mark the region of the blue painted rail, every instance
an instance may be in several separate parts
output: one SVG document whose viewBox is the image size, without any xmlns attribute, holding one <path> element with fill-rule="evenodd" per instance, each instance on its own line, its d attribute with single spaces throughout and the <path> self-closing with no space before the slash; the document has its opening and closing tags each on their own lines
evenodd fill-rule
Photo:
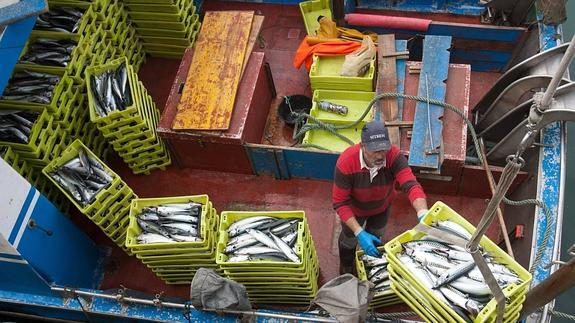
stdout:
<svg viewBox="0 0 575 323">
<path fill-rule="evenodd" d="M 441 120 L 445 108 L 425 102 L 417 101 L 410 147 L 410 151 L 408 163 L 413 167 L 436 170 L 439 170 L 441 165 L 441 149 L 443 125 Z M 435 100 L 444 101 L 446 92 L 446 86 L 445 82 L 448 76 L 449 60 L 450 56 L 449 50 L 452 38 L 448 36 L 426 36 L 424 42 L 422 66 L 419 82 L 418 95 L 423 97 L 427 97 L 431 100 Z"/>
</svg>

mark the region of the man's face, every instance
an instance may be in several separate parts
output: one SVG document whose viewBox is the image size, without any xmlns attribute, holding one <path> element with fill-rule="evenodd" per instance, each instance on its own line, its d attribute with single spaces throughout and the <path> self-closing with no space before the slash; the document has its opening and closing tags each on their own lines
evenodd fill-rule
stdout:
<svg viewBox="0 0 575 323">
<path fill-rule="evenodd" d="M 369 167 L 377 167 L 384 166 L 385 164 L 385 158 L 387 151 L 388 150 L 373 151 L 369 151 L 363 144 L 362 146 L 362 150 L 364 159 L 366 163 Z"/>
</svg>

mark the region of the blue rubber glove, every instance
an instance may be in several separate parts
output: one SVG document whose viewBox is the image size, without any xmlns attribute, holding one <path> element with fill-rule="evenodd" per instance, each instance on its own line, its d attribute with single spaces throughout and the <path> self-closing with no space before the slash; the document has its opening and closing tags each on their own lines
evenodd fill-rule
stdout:
<svg viewBox="0 0 575 323">
<path fill-rule="evenodd" d="M 421 222 L 423 218 L 424 218 L 426 214 L 427 216 L 428 210 L 427 209 L 421 210 L 417 212 L 418 221 Z"/>
<path fill-rule="evenodd" d="M 371 234 L 364 230 L 361 230 L 356 236 L 359 242 L 361 247 L 365 253 L 366 254 L 370 256 L 377 257 L 381 256 L 380 255 L 379 251 L 377 249 L 375 244 L 381 244 L 381 242 L 379 238 Z"/>
</svg>

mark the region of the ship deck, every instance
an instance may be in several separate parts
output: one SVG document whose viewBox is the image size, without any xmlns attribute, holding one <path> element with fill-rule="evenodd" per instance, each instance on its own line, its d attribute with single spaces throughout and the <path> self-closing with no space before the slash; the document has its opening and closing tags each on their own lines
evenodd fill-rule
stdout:
<svg viewBox="0 0 575 323">
<path fill-rule="evenodd" d="M 208 194 L 218 212 L 226 210 L 304 210 L 308 220 L 319 258 L 320 268 L 320 282 L 324 283 L 338 275 L 337 239 L 340 225 L 331 204 L 331 181 L 301 179 L 277 180 L 271 177 L 239 174 L 180 168 L 174 164 L 163 171 L 156 171 L 147 176 L 133 175 L 121 159 L 112 153 L 109 164 L 135 192 L 140 197 L 163 197 L 202 194 Z M 276 137 L 292 133 L 277 117 L 276 110 L 280 98 L 285 95 L 300 94 L 311 95 L 308 76 L 304 68 L 297 70 L 292 67 L 293 53 L 307 32 L 297 6 L 239 3 L 205 2 L 202 10 L 241 9 L 255 10 L 266 17 L 261 34 L 263 41 L 256 45 L 256 50 L 264 51 L 266 60 L 270 64 L 277 95 L 270 108 L 267 127 L 261 142 L 270 145 L 269 133 Z M 100 286 L 103 290 L 123 287 L 149 293 L 185 298 L 189 296 L 190 285 L 166 285 L 135 257 L 129 256 L 115 245 L 93 224 L 87 219 L 79 215 L 72 217 L 97 243 L 111 248 L 112 252 L 107 259 L 104 278 Z M 160 109 L 164 107 L 180 62 L 176 60 L 149 58 L 140 70 L 139 76 Z M 477 224 L 487 204 L 486 198 L 452 195 L 428 194 L 429 207 L 436 201 L 441 200 L 464 216 L 473 224 Z M 383 240 L 389 240 L 416 225 L 416 216 L 405 195 L 400 195 L 392 207 L 392 214 Z M 499 75 L 498 73 L 472 72 L 469 105 L 472 108 Z M 487 234 L 494 241 L 500 241 L 501 233 L 497 225 L 493 224 Z M 433 183 L 423 188 L 430 191 L 439 191 L 431 187 Z"/>
</svg>

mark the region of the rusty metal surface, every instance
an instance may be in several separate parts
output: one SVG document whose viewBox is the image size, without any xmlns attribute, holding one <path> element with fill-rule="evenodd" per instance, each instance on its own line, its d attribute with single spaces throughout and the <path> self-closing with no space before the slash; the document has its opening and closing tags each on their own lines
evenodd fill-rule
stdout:
<svg viewBox="0 0 575 323">
<path fill-rule="evenodd" d="M 166 139 L 198 140 L 200 139 L 207 142 L 240 143 L 247 137 L 252 138 L 260 138 L 262 130 L 257 131 L 258 125 L 256 122 L 263 125 L 265 121 L 257 122 L 259 121 L 251 122 L 250 114 L 256 114 L 255 119 L 261 119 L 265 120 L 270 102 L 270 94 L 264 95 L 256 100 L 254 94 L 256 81 L 261 78 L 260 71 L 264 62 L 264 53 L 260 52 L 255 52 L 250 55 L 250 59 L 243 77 L 240 83 L 237 98 L 235 102 L 229 129 L 222 131 L 175 131 L 171 129 L 171 125 L 177 113 L 177 105 L 181 96 L 179 90 L 184 83 L 190 66 L 194 50 L 193 48 L 188 48 L 182 59 L 180 66 L 173 83 L 157 129 L 160 136 Z M 267 82 L 262 88 L 267 88 Z"/>
<path fill-rule="evenodd" d="M 172 125 L 173 130 L 223 130 L 228 129 L 232 115 L 232 111 L 240 78 L 254 14 L 250 11 L 218 11 L 205 13 L 202 26 L 196 42 L 194 54 L 177 113 Z"/>
</svg>

